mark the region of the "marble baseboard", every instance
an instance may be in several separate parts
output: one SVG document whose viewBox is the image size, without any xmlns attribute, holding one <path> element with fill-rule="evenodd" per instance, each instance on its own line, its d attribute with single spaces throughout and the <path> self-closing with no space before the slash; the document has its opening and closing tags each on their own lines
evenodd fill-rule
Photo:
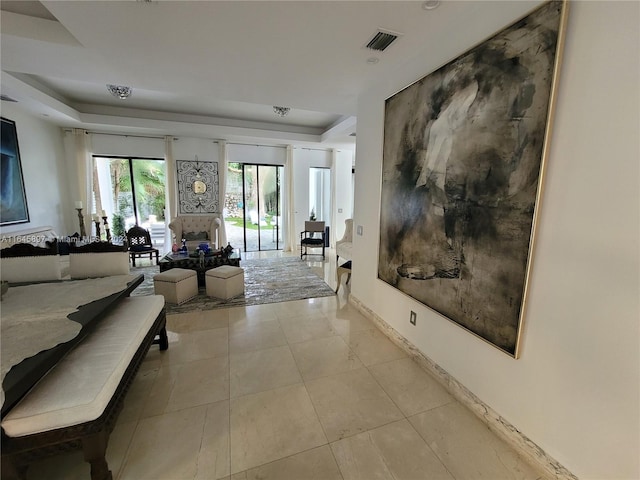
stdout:
<svg viewBox="0 0 640 480">
<path fill-rule="evenodd" d="M 547 454 L 537 445 L 480 399 L 468 389 L 410 342 L 396 331 L 384 320 L 365 305 L 351 293 L 349 300 L 363 315 L 372 320 L 381 331 L 391 340 L 402 349 L 446 388 L 459 402 L 467 407 L 491 429 L 511 446 L 520 454 L 552 479 L 559 480 L 578 480 L 576 476 Z"/>
</svg>

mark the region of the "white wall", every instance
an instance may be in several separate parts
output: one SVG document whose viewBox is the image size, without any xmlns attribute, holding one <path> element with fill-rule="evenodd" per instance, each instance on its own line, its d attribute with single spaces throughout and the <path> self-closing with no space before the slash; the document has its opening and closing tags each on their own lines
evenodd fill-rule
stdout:
<svg viewBox="0 0 640 480">
<path fill-rule="evenodd" d="M 286 161 L 286 147 L 278 147 L 262 145 L 256 145 L 234 144 L 232 143 L 227 145 L 227 158 L 229 162 L 248 163 L 267 165 L 275 165 L 284 166 Z"/>
<path fill-rule="evenodd" d="M 332 151 L 306 148 L 295 148 L 293 152 L 294 174 L 294 194 L 295 232 L 301 232 L 304 228 L 304 222 L 309 219 L 310 212 L 312 207 L 309 203 L 309 171 L 310 167 L 333 168 L 335 172 L 331 179 L 337 183 L 332 188 L 335 192 L 335 200 L 332 206 L 332 214 L 331 221 L 327 220 L 327 224 L 331 227 L 330 235 L 333 239 L 342 237 L 344 230 L 344 220 L 350 216 L 352 201 L 351 175 L 352 151 L 335 151 L 335 166 Z M 338 213 L 338 209 L 342 209 L 342 213 Z M 332 239 L 330 246 L 334 247 Z M 331 225 L 332 221 L 336 225 Z"/>
<path fill-rule="evenodd" d="M 148 158 L 165 158 L 165 143 L 163 138 L 154 138 L 133 136 L 106 134 L 91 134 L 91 152 L 96 155 L 117 156 L 126 156 Z"/>
<path fill-rule="evenodd" d="M 334 239 L 338 240 L 342 238 L 345 228 L 345 220 L 352 217 L 353 207 L 353 195 L 352 168 L 354 156 L 353 152 L 349 150 L 339 150 L 335 152 L 335 163 L 334 167 L 335 171 L 335 187 L 336 197 Z"/>
<path fill-rule="evenodd" d="M 220 156 L 220 147 L 218 142 L 214 140 L 208 139 L 188 137 L 175 138 L 172 145 L 173 157 L 174 161 L 195 161 L 197 156 L 198 162 L 217 162 L 219 181 L 227 178 L 221 174 L 222 162 Z M 179 216 L 179 203 L 178 182 L 177 175 L 174 174 L 175 181 L 172 187 L 174 196 L 176 199 L 176 208 L 171 217 Z M 226 240 L 226 233 L 221 233 L 221 241 Z M 219 208 L 222 209 L 223 205 L 223 201 L 219 197 Z M 219 184 L 219 196 L 222 192 L 222 185 Z M 173 168 L 176 168 L 175 163 Z"/>
<path fill-rule="evenodd" d="M 65 168 L 65 155 L 61 129 L 46 121 L 24 112 L 19 106 L 8 102 L 2 102 L 2 117 L 15 121 L 16 126 L 29 213 L 30 222 L 6 226 L 0 229 L 3 234 L 47 225 L 52 226 L 59 235 L 69 235 L 79 230 L 76 211 L 74 209 L 74 200 L 70 197 Z"/>
<path fill-rule="evenodd" d="M 309 219 L 311 208 L 309 204 L 309 167 L 318 167 L 331 168 L 331 152 L 327 150 L 320 150 L 304 148 L 294 148 L 292 155 L 294 167 L 293 171 L 294 179 L 294 201 L 293 205 L 294 209 L 295 232 L 300 232 L 304 230 L 304 222 Z"/>
<path fill-rule="evenodd" d="M 294 203 L 296 210 L 296 231 L 301 231 L 304 227 L 304 220 L 308 220 L 310 208 L 308 204 L 309 167 L 319 167 L 334 168 L 336 183 L 334 211 L 336 227 L 332 231 L 339 239 L 344 231 L 344 220 L 351 217 L 352 204 L 351 168 L 354 154 L 349 150 L 335 151 L 335 165 L 333 165 L 332 150 L 301 148 L 295 147 L 293 151 L 294 171 Z M 97 155 L 117 155 L 164 158 L 164 140 L 160 138 L 149 138 L 121 135 L 91 134 L 91 151 Z M 227 143 L 227 158 L 229 162 L 239 162 L 272 165 L 284 165 L 286 161 L 286 147 Z M 211 139 L 188 137 L 180 137 L 173 140 L 172 148 L 174 160 L 195 160 L 197 155 L 199 161 L 213 161 L 221 163 L 218 142 Z M 71 182 L 76 182 L 75 178 L 71 172 L 69 176 Z"/>
<path fill-rule="evenodd" d="M 377 264 L 384 99 L 441 65 L 426 63 L 439 53 L 424 49 L 424 64 L 414 62 L 364 92 L 359 99 L 355 209 L 356 225 L 364 226 L 364 236 L 355 236 L 352 294 L 574 474 L 583 479 L 640 479 L 639 454 L 640 397 L 639 308 L 639 242 L 640 196 L 639 192 L 640 72 L 639 32 L 640 4 L 636 2 L 571 2 L 568 28 L 545 184 L 542 199 L 521 358 L 514 360 L 381 281 L 377 280 Z M 417 327 L 408 323 L 410 309 L 418 313 Z M 468 38 L 467 48 L 473 46 L 479 38 Z"/>
</svg>

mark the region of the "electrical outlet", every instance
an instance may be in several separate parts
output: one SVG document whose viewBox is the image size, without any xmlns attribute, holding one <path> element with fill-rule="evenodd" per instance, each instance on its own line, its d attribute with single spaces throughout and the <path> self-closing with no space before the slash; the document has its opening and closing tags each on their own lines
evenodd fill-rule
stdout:
<svg viewBox="0 0 640 480">
<path fill-rule="evenodd" d="M 416 319 L 417 317 L 416 312 L 412 311 L 410 313 L 410 323 L 415 326 L 416 324 Z"/>
</svg>

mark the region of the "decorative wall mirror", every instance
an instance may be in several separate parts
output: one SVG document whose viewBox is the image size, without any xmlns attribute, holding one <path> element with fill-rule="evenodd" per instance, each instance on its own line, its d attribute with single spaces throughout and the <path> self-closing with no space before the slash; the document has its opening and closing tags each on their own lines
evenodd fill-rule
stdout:
<svg viewBox="0 0 640 480">
<path fill-rule="evenodd" d="M 196 194 L 203 194 L 206 192 L 207 188 L 206 184 L 203 181 L 199 180 L 195 180 L 193 183 L 193 192 Z"/>
<path fill-rule="evenodd" d="M 200 162 L 196 156 L 195 161 L 176 160 L 178 188 L 178 214 L 219 213 L 219 199 L 218 201 L 219 187 L 218 162 Z"/>
</svg>

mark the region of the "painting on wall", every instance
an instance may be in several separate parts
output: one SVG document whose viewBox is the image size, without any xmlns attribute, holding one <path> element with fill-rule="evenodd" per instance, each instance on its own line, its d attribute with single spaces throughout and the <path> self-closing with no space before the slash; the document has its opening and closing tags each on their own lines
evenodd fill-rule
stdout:
<svg viewBox="0 0 640 480">
<path fill-rule="evenodd" d="M 378 277 L 503 351 L 517 358 L 528 279 L 533 236 L 551 115 L 566 12 L 565 2 L 550 2 L 386 100 L 385 110 Z"/>
<path fill-rule="evenodd" d="M 0 165 L 0 225 L 6 225 L 30 222 L 23 176 L 15 122 L 1 117 L 1 145 L 0 152 L 1 156 Z"/>
<path fill-rule="evenodd" d="M 196 161 L 176 160 L 178 188 L 178 204 L 179 214 L 219 213 L 219 187 L 218 162 L 200 162 L 196 155 Z"/>
</svg>

